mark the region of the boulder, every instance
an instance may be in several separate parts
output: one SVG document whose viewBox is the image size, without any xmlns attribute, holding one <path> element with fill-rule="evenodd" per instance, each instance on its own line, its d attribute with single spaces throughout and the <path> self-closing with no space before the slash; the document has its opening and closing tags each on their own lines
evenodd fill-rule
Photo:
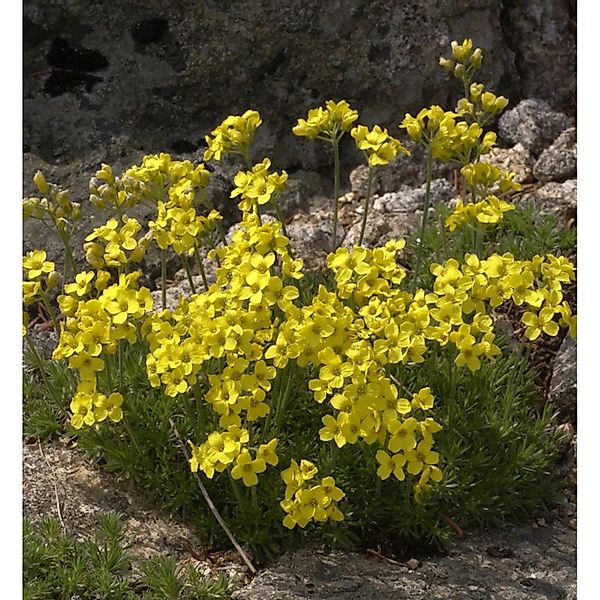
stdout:
<svg viewBox="0 0 600 600">
<path fill-rule="evenodd" d="M 539 156 L 544 149 L 563 131 L 569 126 L 571 122 L 568 116 L 552 109 L 548 103 L 538 98 L 533 98 L 522 101 L 514 108 L 503 113 L 499 120 L 499 129 L 500 137 L 512 145 L 520 143 L 532 152 L 535 156 Z"/>
<path fill-rule="evenodd" d="M 544 150 L 533 167 L 533 173 L 537 180 L 545 182 L 550 181 L 556 181 L 560 182 L 577 177 L 577 132 L 575 128 L 569 128 L 562 132 L 549 147 Z"/>
<path fill-rule="evenodd" d="M 559 420 L 564 423 L 564 421 L 576 425 L 577 421 L 577 345 L 576 341 L 567 336 L 562 343 L 554 359 L 554 367 L 549 389 L 548 399 L 559 412 Z"/>
</svg>

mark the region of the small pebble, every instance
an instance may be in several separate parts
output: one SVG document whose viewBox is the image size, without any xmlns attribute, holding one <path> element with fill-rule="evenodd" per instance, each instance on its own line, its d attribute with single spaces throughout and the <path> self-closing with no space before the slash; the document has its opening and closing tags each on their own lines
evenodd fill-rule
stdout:
<svg viewBox="0 0 600 600">
<path fill-rule="evenodd" d="M 417 569 L 420 565 L 420 561 L 414 558 L 409 560 L 406 563 L 409 568 L 413 570 Z"/>
<path fill-rule="evenodd" d="M 479 589 L 479 587 L 475 585 L 469 585 L 468 588 L 469 591 L 478 591 Z"/>
</svg>

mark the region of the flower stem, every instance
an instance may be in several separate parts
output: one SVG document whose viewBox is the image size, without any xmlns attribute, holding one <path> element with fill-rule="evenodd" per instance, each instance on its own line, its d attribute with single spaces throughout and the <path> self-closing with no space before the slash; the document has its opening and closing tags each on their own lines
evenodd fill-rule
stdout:
<svg viewBox="0 0 600 600">
<path fill-rule="evenodd" d="M 340 168 L 339 145 L 339 137 L 335 137 L 332 139 L 334 159 L 334 209 L 332 243 L 332 251 L 335 252 L 337 245 L 337 233 L 338 211 L 340 180 Z"/>
<path fill-rule="evenodd" d="M 273 436 L 275 437 L 278 435 L 288 398 L 290 390 L 293 377 L 293 365 L 290 363 L 288 366 L 287 379 L 285 388 L 282 395 L 280 394 L 277 407 L 275 416 L 274 431 Z"/>
<path fill-rule="evenodd" d="M 40 296 L 46 309 L 48 312 L 52 322 L 55 332 L 59 337 L 61 332 L 59 323 L 56 315 L 52 307 L 48 297 L 40 285 Z"/>
<path fill-rule="evenodd" d="M 369 165 L 366 194 L 365 199 L 363 211 L 363 215 L 360 234 L 358 245 L 362 247 L 366 225 L 370 199 L 372 182 L 374 170 L 372 166 Z"/>
<path fill-rule="evenodd" d="M 202 259 L 199 253 L 197 244 L 194 244 L 194 251 L 198 266 L 203 282 L 205 288 L 207 291 L 209 287 Z"/>
<path fill-rule="evenodd" d="M 167 306 L 166 291 L 166 279 L 167 273 L 166 254 L 166 250 L 162 249 L 161 252 L 161 281 L 162 303 L 162 307 L 164 311 Z"/>
<path fill-rule="evenodd" d="M 196 290 L 195 287 L 193 280 L 192 273 L 188 262 L 185 256 L 182 253 L 181 258 L 181 259 L 185 269 L 187 278 L 190 285 L 190 288 L 193 294 L 196 294 Z"/>
<path fill-rule="evenodd" d="M 426 189 L 425 193 L 420 237 L 418 243 L 416 263 L 412 283 L 413 291 L 416 289 L 421 268 L 425 232 L 426 228 L 430 201 L 430 197 L 432 174 L 432 168 L 433 158 L 431 145 L 429 145 L 427 149 L 426 183 Z"/>
</svg>

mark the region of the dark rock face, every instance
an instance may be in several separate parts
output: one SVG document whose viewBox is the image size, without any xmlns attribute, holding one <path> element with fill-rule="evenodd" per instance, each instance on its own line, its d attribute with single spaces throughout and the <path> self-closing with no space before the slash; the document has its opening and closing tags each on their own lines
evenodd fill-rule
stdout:
<svg viewBox="0 0 600 600">
<path fill-rule="evenodd" d="M 376 0 L 307 0 L 291 3 L 268 0 L 206 0 L 189 3 L 169 3 L 159 0 L 139 4 L 51 0 L 43 3 L 29 0 L 24 5 L 24 143 L 31 153 L 52 164 L 67 163 L 106 150 L 105 162 L 113 161 L 111 138 L 127 138 L 129 152 L 189 151 L 203 147 L 203 137 L 227 115 L 255 108 L 265 120 L 257 135 L 255 153 L 258 160 L 267 154 L 277 157 L 277 168 L 317 170 L 330 164 L 331 156 L 321 144 L 295 138 L 290 130 L 298 117 L 330 98 L 345 98 L 360 111 L 364 124 L 380 123 L 399 133 L 397 126 L 404 114 L 434 102 L 451 108 L 460 93 L 459 85 L 437 65 L 439 55 L 448 54 L 450 40 L 471 37 L 484 51 L 484 66 L 481 77 L 493 90 L 508 97 L 514 105 L 523 94 L 534 91 L 558 109 L 566 109 L 575 90 L 574 36 L 568 27 L 570 16 L 562 1 L 513 2 L 442 0 L 431 2 Z M 361 161 L 350 140 L 344 141 L 341 158 L 356 165 Z"/>
</svg>

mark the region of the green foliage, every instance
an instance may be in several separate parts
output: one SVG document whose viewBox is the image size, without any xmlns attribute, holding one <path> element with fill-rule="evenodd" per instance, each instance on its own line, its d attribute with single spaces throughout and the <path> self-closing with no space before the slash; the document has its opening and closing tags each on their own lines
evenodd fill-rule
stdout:
<svg viewBox="0 0 600 600">
<path fill-rule="evenodd" d="M 129 552 L 124 540 L 124 532 L 118 515 L 109 513 L 100 517 L 98 530 L 93 537 L 80 541 L 62 532 L 59 521 L 49 517 L 36 526 L 25 518 L 23 525 L 23 599 L 28 600 L 69 600 L 75 597 L 90 599 L 123 600 L 224 600 L 229 597 L 227 592 L 228 582 L 222 575 L 212 581 L 204 579 L 190 565 L 180 573 L 171 559 L 159 557 L 137 561 Z M 133 576 L 132 564 L 139 562 L 140 577 Z"/>
</svg>

